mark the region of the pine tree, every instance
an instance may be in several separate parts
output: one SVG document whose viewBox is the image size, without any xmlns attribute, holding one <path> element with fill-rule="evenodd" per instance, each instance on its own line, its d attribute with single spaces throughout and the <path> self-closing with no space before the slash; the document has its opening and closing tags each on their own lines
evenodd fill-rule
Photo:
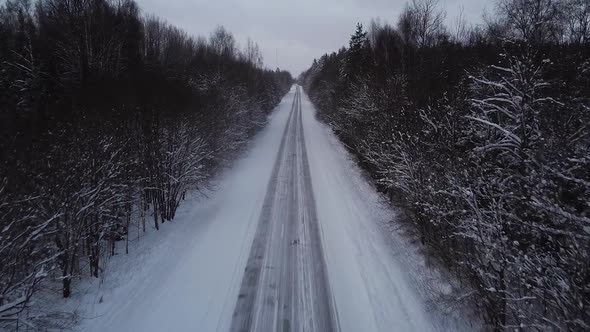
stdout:
<svg viewBox="0 0 590 332">
<path fill-rule="evenodd" d="M 353 80 L 359 76 L 362 71 L 362 67 L 367 59 L 367 49 L 368 43 L 367 32 L 365 32 L 361 23 L 357 23 L 356 31 L 351 37 L 348 50 L 347 50 L 341 73 L 341 79 L 347 81 Z"/>
</svg>

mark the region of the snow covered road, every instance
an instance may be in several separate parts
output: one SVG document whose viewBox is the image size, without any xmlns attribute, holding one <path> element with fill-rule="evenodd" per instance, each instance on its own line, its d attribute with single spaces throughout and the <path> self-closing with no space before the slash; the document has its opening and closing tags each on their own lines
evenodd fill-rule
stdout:
<svg viewBox="0 0 590 332">
<path fill-rule="evenodd" d="M 268 187 L 259 222 L 248 260 L 238 297 L 231 330 L 236 331 L 336 331 L 337 323 L 333 308 L 331 294 L 327 278 L 307 155 L 303 132 L 300 88 L 297 87 L 291 110 Z"/>
<path fill-rule="evenodd" d="M 94 303 L 86 309 L 86 316 L 97 317 L 84 322 L 83 329 L 94 331 L 421 331 L 457 329 L 442 325 L 427 309 L 413 276 L 416 252 L 400 243 L 392 246 L 389 234 L 384 234 L 383 221 L 390 216 L 379 196 L 365 180 L 329 129 L 315 119 L 313 107 L 301 89 L 295 85 L 272 114 L 269 124 L 254 140 L 248 153 L 220 177 L 217 190 L 207 201 L 183 206 L 178 218 L 158 234 L 156 245 L 144 258 L 141 264 L 128 267 L 110 291 L 96 294 Z"/>
</svg>

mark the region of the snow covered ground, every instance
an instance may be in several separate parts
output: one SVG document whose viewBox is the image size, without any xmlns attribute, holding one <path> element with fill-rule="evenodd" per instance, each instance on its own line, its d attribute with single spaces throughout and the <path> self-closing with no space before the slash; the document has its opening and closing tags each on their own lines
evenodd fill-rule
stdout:
<svg viewBox="0 0 590 332">
<path fill-rule="evenodd" d="M 187 200 L 175 220 L 158 232 L 151 232 L 131 247 L 131 254 L 117 256 L 109 262 L 110 277 L 99 285 L 87 285 L 87 290 L 65 303 L 64 307 L 75 305 L 86 319 L 81 322 L 81 329 L 87 331 L 226 331 L 230 329 L 244 276 L 269 188 L 282 139 L 295 103 L 296 87 L 293 87 L 273 113 L 267 126 L 254 140 L 249 151 L 219 178 L 215 192 L 206 200 Z M 296 154 L 306 150 L 317 221 L 320 249 L 323 253 L 328 289 L 311 293 L 329 295 L 337 328 L 343 331 L 394 331 L 471 330 L 469 323 L 454 318 L 431 303 L 433 290 L 449 288 L 437 273 L 429 270 L 416 250 L 401 236 L 387 230 L 393 213 L 382 199 L 366 181 L 348 154 L 327 127 L 315 120 L 313 107 L 305 94 L 301 93 L 300 108 L 303 147 L 295 148 Z M 282 251 L 290 250 L 283 244 Z"/>
</svg>

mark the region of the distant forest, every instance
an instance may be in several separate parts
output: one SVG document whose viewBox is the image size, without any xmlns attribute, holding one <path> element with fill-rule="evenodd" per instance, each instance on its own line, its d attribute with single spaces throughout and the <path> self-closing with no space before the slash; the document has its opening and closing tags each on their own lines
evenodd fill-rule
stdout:
<svg viewBox="0 0 590 332">
<path fill-rule="evenodd" d="M 321 119 L 328 123 L 387 197 L 406 213 L 408 223 L 431 254 L 468 288 L 461 298 L 448 299 L 449 303 L 466 302 L 476 307 L 489 327 L 496 330 L 552 330 L 589 331 L 590 324 L 590 2 L 586 0 L 501 0 L 494 3 L 494 14 L 485 16 L 485 23 L 471 28 L 463 15 L 451 26 L 445 26 L 445 13 L 436 0 L 414 0 L 407 5 L 394 25 L 373 23 L 367 29 L 359 24 L 347 48 L 322 56 L 300 78 Z"/>
<path fill-rule="evenodd" d="M 101 259 L 115 254 L 116 241 L 126 250 L 131 231 L 144 232 L 147 223 L 158 228 L 160 224 L 171 220 L 188 191 L 201 191 L 218 169 L 243 146 L 265 123 L 269 113 L 292 85 L 289 72 L 264 70 L 258 45 L 249 40 L 241 49 L 231 33 L 219 26 L 208 38 L 195 38 L 155 17 L 142 15 L 136 3 L 130 0 L 41 0 L 34 3 L 27 0 L 9 0 L 0 5 L 0 320 L 7 322 L 27 307 L 30 299 L 47 277 L 60 282 L 63 297 L 71 296 L 73 282 L 83 275 L 97 277 L 103 272 Z"/>
</svg>

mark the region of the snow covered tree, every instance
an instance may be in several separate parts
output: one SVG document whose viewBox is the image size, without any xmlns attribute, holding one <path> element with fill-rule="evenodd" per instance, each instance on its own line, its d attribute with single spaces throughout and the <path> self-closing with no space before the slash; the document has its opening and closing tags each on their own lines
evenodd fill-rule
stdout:
<svg viewBox="0 0 590 332">
<path fill-rule="evenodd" d="M 543 78 L 544 69 L 551 61 L 535 62 L 531 56 L 510 57 L 506 60 L 507 66 L 492 66 L 492 78 L 485 76 L 474 78 L 473 115 L 467 116 L 476 125 L 467 133 L 474 144 L 471 168 L 467 170 L 467 183 L 455 186 L 469 208 L 458 226 L 457 235 L 468 239 L 472 247 L 466 260 L 486 299 L 487 312 L 492 323 L 497 326 L 510 327 L 543 326 L 547 328 L 583 328 L 586 314 L 578 309 L 585 306 L 583 298 L 583 279 L 587 274 L 576 260 L 588 256 L 588 234 L 584 235 L 584 228 L 588 221 L 579 199 L 587 194 L 589 189 L 586 175 L 572 170 L 587 167 L 587 162 L 579 157 L 578 148 L 587 149 L 587 143 L 562 141 L 559 147 L 555 145 L 555 123 L 545 120 L 567 111 L 564 104 L 550 97 L 548 90 L 550 86 Z M 562 164 L 573 159 L 575 164 L 567 168 Z M 563 175 L 566 169 L 574 171 Z M 577 130 L 585 128 L 578 125 Z"/>
<path fill-rule="evenodd" d="M 360 74 L 352 80 L 341 74 L 351 57 L 349 48 L 322 56 L 300 78 L 318 110 L 318 116 L 330 125 L 383 192 L 405 213 L 403 220 L 411 225 L 435 258 L 466 283 L 465 293 L 453 297 L 477 309 L 492 329 L 587 330 L 590 324 L 587 284 L 589 270 L 585 265 L 589 258 L 588 207 L 589 188 L 589 92 L 590 73 L 584 39 L 585 6 L 576 1 L 523 1 L 500 1 L 496 16 L 488 20 L 488 26 L 474 29 L 462 41 L 450 39 L 442 25 L 431 34 L 419 29 L 420 13 L 435 13 L 424 16 L 429 23 L 438 11 L 434 2 L 412 2 L 400 17 L 396 29 L 378 23 L 372 26 L 366 56 L 368 60 L 358 66 Z"/>
</svg>

